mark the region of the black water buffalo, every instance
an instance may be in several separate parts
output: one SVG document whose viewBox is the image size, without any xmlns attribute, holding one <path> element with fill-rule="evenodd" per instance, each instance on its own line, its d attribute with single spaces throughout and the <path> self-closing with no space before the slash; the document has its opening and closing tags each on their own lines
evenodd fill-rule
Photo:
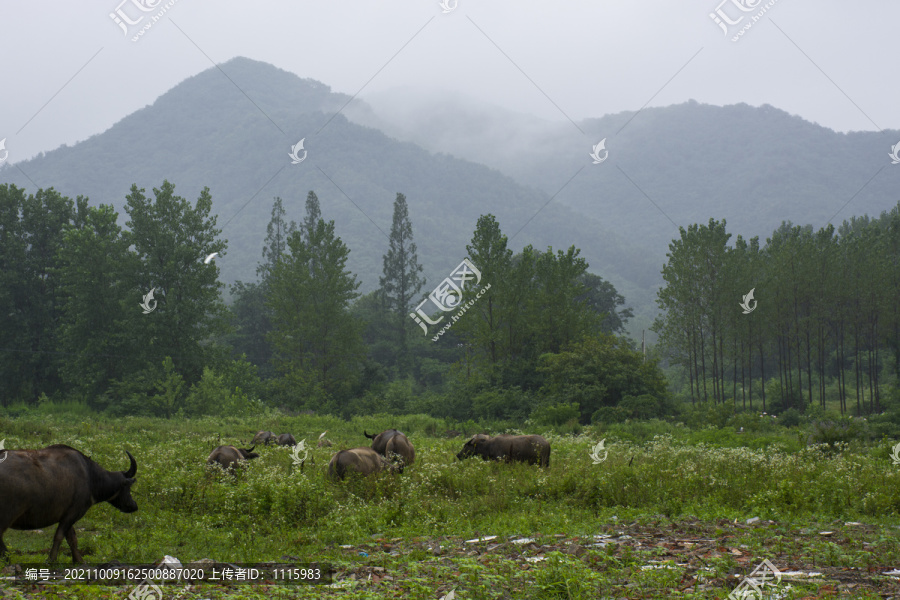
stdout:
<svg viewBox="0 0 900 600">
<path fill-rule="evenodd" d="M 58 523 L 47 562 L 55 562 L 63 537 L 68 541 L 74 563 L 84 562 L 78 549 L 74 524 L 85 515 L 93 504 L 106 501 L 124 513 L 131 513 L 139 509 L 130 492 L 138 466 L 132 455 L 126 451 L 131 464 L 127 471 L 108 471 L 79 451 L 66 445 L 53 445 L 40 450 L 7 450 L 5 459 L 0 465 L 0 556 L 6 555 L 7 549 L 1 538 L 7 529 L 32 530 Z"/>
<path fill-rule="evenodd" d="M 282 446 L 295 446 L 297 443 L 293 435 L 289 433 L 280 434 L 277 438 L 277 443 Z"/>
<path fill-rule="evenodd" d="M 372 443 L 371 448 L 384 457 L 391 459 L 393 455 L 397 455 L 402 458 L 404 465 L 408 466 L 414 463 L 415 459 L 415 451 L 413 446 L 405 435 L 401 432 L 395 429 L 388 429 L 377 435 L 370 435 L 364 430 L 365 437 L 372 439 Z"/>
<path fill-rule="evenodd" d="M 549 467 L 550 445 L 546 439 L 539 435 L 511 435 L 505 434 L 492 437 L 481 434 L 472 437 L 457 455 L 457 459 L 462 459 L 477 455 L 485 459 L 525 462 L 532 464 L 539 464 L 543 467 Z"/>
<path fill-rule="evenodd" d="M 241 449 L 228 445 L 223 445 L 216 448 L 212 451 L 207 460 L 208 464 L 220 464 L 224 470 L 232 469 L 242 460 L 248 460 L 259 457 L 259 454 L 253 452 L 254 446 L 248 449 Z"/>
<path fill-rule="evenodd" d="M 267 446 L 270 442 L 272 443 L 276 442 L 276 437 L 274 433 L 270 431 L 259 431 L 254 437 L 251 442 L 254 446 L 258 444 L 263 444 Z"/>
<path fill-rule="evenodd" d="M 394 464 L 370 448 L 361 447 L 341 451 L 335 454 L 329 463 L 328 472 L 329 478 L 337 480 L 343 479 L 349 471 L 357 472 L 363 475 L 368 475 L 385 470 L 402 473 L 404 464 Z"/>
</svg>

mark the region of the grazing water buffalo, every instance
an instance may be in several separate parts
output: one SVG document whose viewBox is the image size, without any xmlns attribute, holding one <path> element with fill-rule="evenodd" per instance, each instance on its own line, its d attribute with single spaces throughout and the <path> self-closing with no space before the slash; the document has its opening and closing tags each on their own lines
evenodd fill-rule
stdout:
<svg viewBox="0 0 900 600">
<path fill-rule="evenodd" d="M 249 449 L 241 449 L 228 445 L 223 445 L 216 448 L 212 451 L 207 460 L 208 465 L 216 463 L 222 466 L 223 469 L 232 469 L 242 460 L 249 460 L 261 456 L 253 452 L 254 446 Z"/>
<path fill-rule="evenodd" d="M 329 463 L 328 472 L 329 478 L 337 480 L 343 479 L 349 471 L 355 471 L 365 476 L 385 470 L 402 473 L 404 464 L 394 464 L 370 448 L 361 447 L 341 451 L 334 455 Z"/>
<path fill-rule="evenodd" d="M 282 446 L 295 446 L 297 443 L 293 435 L 288 433 L 284 433 L 279 435 L 277 439 L 277 443 Z"/>
<path fill-rule="evenodd" d="M 543 467 L 549 467 L 550 445 L 546 439 L 539 435 L 500 435 L 493 437 L 479 434 L 472 437 L 457 455 L 457 459 L 462 459 L 477 455 L 485 459 L 525 462 L 532 464 L 539 464 Z"/>
<path fill-rule="evenodd" d="M 276 437 L 274 433 L 270 431 L 259 431 L 254 437 L 251 442 L 254 446 L 257 444 L 263 444 L 267 446 L 270 442 L 274 443 L 276 441 Z"/>
<path fill-rule="evenodd" d="M 404 465 L 408 466 L 414 463 L 415 457 L 415 451 L 413 446 L 405 435 L 401 432 L 395 429 L 388 429 L 377 435 L 370 435 L 364 430 L 365 437 L 372 439 L 372 443 L 371 448 L 379 454 L 390 459 L 393 455 L 397 455 L 402 458 Z"/>
<path fill-rule="evenodd" d="M 1 538 L 8 528 L 19 530 L 32 530 L 58 523 L 47 562 L 55 562 L 63 537 L 68 541 L 74 563 L 84 562 L 78 549 L 74 524 L 85 515 L 93 504 L 106 501 L 124 513 L 131 513 L 139 509 L 130 492 L 135 480 L 137 465 L 132 455 L 126 451 L 131 464 L 127 471 L 108 471 L 79 451 L 66 445 L 54 445 L 38 450 L 8 450 L 4 462 L 0 464 L 0 557 L 8 551 Z"/>
</svg>

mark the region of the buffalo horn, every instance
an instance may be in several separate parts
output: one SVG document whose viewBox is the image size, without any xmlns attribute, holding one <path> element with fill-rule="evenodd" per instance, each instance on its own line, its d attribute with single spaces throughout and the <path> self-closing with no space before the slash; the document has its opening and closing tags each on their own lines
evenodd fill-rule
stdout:
<svg viewBox="0 0 900 600">
<path fill-rule="evenodd" d="M 122 474 L 127 478 L 132 478 L 135 476 L 137 468 L 137 463 L 133 456 L 126 450 L 126 454 L 127 454 L 130 460 L 130 468 Z"/>
</svg>

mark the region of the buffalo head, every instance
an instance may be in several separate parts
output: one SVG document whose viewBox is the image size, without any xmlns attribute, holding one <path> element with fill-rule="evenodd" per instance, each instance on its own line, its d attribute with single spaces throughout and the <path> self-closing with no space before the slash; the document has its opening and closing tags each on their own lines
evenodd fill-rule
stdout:
<svg viewBox="0 0 900 600">
<path fill-rule="evenodd" d="M 462 449 L 456 456 L 458 460 L 461 460 L 479 454 L 478 448 L 479 444 L 484 444 L 490 440 L 490 436 L 482 434 L 477 434 L 465 443 Z"/>
<path fill-rule="evenodd" d="M 120 472 L 123 479 L 121 482 L 119 492 L 112 498 L 108 500 L 110 504 L 119 510 L 125 513 L 129 513 L 137 511 L 138 507 L 131 495 L 130 491 L 131 487 L 136 481 L 135 476 L 137 468 L 137 462 L 127 450 L 126 452 L 130 461 L 130 466 L 128 470 Z"/>
</svg>

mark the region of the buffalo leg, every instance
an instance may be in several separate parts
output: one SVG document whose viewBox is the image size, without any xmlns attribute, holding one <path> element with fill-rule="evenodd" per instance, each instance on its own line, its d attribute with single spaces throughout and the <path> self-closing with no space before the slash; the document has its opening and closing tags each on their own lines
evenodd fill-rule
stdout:
<svg viewBox="0 0 900 600">
<path fill-rule="evenodd" d="M 76 533 L 74 527 L 74 523 L 69 523 L 65 521 L 61 521 L 54 535 L 53 541 L 49 555 L 48 562 L 52 563 L 56 561 L 61 544 L 64 537 L 67 541 L 72 552 L 73 563 L 79 563 L 83 561 L 77 549 L 77 544 Z"/>
<path fill-rule="evenodd" d="M 53 540 L 48 559 L 48 562 L 53 563 L 56 561 L 60 546 L 65 534 L 65 530 L 69 527 L 61 522 L 58 527 L 54 535 Z"/>
<path fill-rule="evenodd" d="M 84 562 L 83 558 L 78 549 L 76 531 L 73 524 L 66 533 L 66 538 L 72 553 L 74 563 L 80 563 Z"/>
<path fill-rule="evenodd" d="M 8 550 L 2 538 L 5 533 L 5 529 L 1 530 L 0 531 L 0 557 L 3 557 L 7 555 Z"/>
</svg>

